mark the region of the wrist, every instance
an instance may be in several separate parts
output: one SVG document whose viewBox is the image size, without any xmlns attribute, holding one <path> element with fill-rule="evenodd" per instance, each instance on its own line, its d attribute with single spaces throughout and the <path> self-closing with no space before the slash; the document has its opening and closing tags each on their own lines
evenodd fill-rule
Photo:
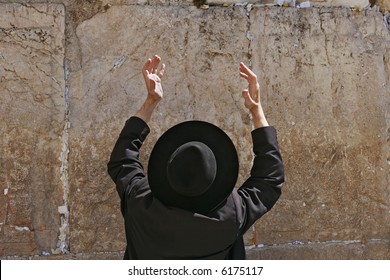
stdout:
<svg viewBox="0 0 390 280">
<path fill-rule="evenodd" d="M 256 106 L 255 108 L 251 108 L 250 111 L 250 112 L 253 118 L 254 117 L 260 117 L 261 113 L 259 107 Z"/>
<path fill-rule="evenodd" d="M 160 100 L 153 99 L 148 97 L 145 101 L 143 105 L 141 107 L 136 113 L 135 115 L 145 121 L 145 123 L 148 123 L 150 120 L 154 110 L 159 102 Z"/>
<path fill-rule="evenodd" d="M 159 102 L 161 100 L 154 99 L 148 96 L 145 101 L 144 104 L 145 107 L 150 108 L 155 108 Z"/>
<path fill-rule="evenodd" d="M 261 106 L 259 107 L 257 107 L 252 110 L 250 110 L 252 117 L 255 130 L 257 128 L 268 126 L 269 126 L 262 108 Z"/>
</svg>

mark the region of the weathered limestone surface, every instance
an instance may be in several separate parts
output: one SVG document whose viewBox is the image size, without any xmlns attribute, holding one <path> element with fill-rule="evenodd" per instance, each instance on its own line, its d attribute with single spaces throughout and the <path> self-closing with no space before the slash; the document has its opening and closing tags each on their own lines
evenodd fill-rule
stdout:
<svg viewBox="0 0 390 280">
<path fill-rule="evenodd" d="M 381 13 L 328 7 L 304 9 L 280 8 L 240 7 L 211 7 L 207 10 L 195 9 L 190 1 L 160 0 L 148 1 L 148 6 L 144 0 L 96 0 L 75 2 L 64 0 L 64 5 L 44 4 L 24 5 L 0 3 L 0 124 L 0 197 L 0 258 L 15 259 L 121 259 L 125 245 L 123 221 L 115 188 L 106 172 L 106 164 L 115 141 L 125 121 L 142 103 L 145 97 L 144 85 L 140 70 L 146 59 L 156 53 L 160 54 L 167 66 L 163 84 L 165 96 L 151 122 L 151 133 L 144 145 L 141 157 L 146 169 L 148 155 L 156 140 L 166 129 L 181 121 L 197 119 L 213 122 L 228 133 L 239 151 L 241 169 L 238 185 L 245 181 L 252 161 L 249 117 L 242 103 L 241 90 L 245 83 L 238 77 L 238 62 L 248 62 L 259 76 L 263 95 L 263 102 L 269 122 L 278 129 L 279 140 L 286 166 L 286 183 L 282 198 L 271 212 L 264 217 L 246 235 L 249 259 L 390 259 L 390 197 L 388 163 L 390 156 L 387 144 L 389 127 L 390 38 Z M 51 253 L 58 247 L 71 250 L 69 255 L 38 256 L 44 251 Z M 59 0 L 47 0 L 48 3 L 63 3 Z M 377 1 L 383 8 L 387 1 Z M 63 66 L 64 55 L 66 60 L 65 76 Z M 70 128 L 66 126 L 69 116 Z"/>
<path fill-rule="evenodd" d="M 370 1 L 368 0 L 311 0 L 310 2 L 315 5 L 320 5 L 335 6 L 354 7 L 359 7 L 363 8 L 367 6 L 368 5 Z M 303 2 L 303 0 L 301 1 L 296 1 L 299 2 Z"/>
<path fill-rule="evenodd" d="M 268 244 L 286 243 L 295 240 L 304 241 L 388 239 L 390 235 L 390 203 L 387 158 L 389 154 L 387 141 L 389 125 L 387 117 L 389 100 L 390 37 L 383 22 L 383 15 L 373 12 L 355 13 L 348 9 L 321 8 L 317 9 L 256 9 L 251 14 L 251 31 L 253 35 L 253 63 L 255 71 L 261 74 L 261 86 L 264 96 L 266 113 L 279 130 L 279 139 L 286 165 L 287 182 L 283 198 L 274 210 L 257 225 L 257 242 Z"/>
<path fill-rule="evenodd" d="M 109 179 L 106 172 L 106 164 L 113 146 L 126 119 L 138 109 L 146 97 L 144 82 L 140 70 L 147 58 L 158 52 L 167 65 L 163 86 L 165 94 L 163 102 L 159 106 L 151 123 L 151 133 L 143 148 L 142 159 L 147 167 L 147 157 L 156 140 L 166 129 L 179 122 L 192 119 L 206 120 L 216 124 L 229 133 L 240 152 L 242 167 L 240 183 L 249 171 L 251 158 L 249 117 L 242 104 L 240 79 L 238 73 L 239 62 L 245 60 L 248 49 L 248 43 L 246 39 L 247 17 L 244 9 L 231 7 L 226 9 L 213 8 L 206 11 L 190 7 L 179 9 L 172 7 L 160 8 L 133 6 L 111 7 L 106 13 L 99 14 L 90 20 L 83 22 L 77 29 L 82 55 L 82 63 L 81 70 L 72 74 L 70 91 L 72 128 L 70 132 L 70 145 L 74 154 L 70 158 L 70 174 L 83 174 L 79 176 L 70 176 L 71 184 L 70 202 L 72 211 L 71 220 L 71 249 L 77 252 L 83 251 L 123 249 L 123 221 L 119 209 L 119 203 L 114 185 Z"/>
<path fill-rule="evenodd" d="M 368 242 L 351 241 L 349 242 L 338 242 L 332 241 L 320 243 L 298 244 L 287 244 L 259 247 L 247 250 L 247 258 L 255 260 L 257 259 L 280 260 L 363 260 L 388 260 L 390 253 L 390 240 L 373 240 Z"/>
<path fill-rule="evenodd" d="M 49 252 L 56 247 L 60 222 L 60 216 L 57 209 L 63 202 L 62 184 L 59 171 L 61 164 L 58 158 L 62 149 L 61 138 L 63 127 L 64 103 L 63 99 L 64 87 L 63 67 L 64 47 L 64 7 L 60 5 L 39 5 L 28 7 L 16 4 L 0 5 L 0 136 L 0 255 L 25 255 L 38 254 L 42 251 Z"/>
<path fill-rule="evenodd" d="M 296 240 L 310 241 L 349 240 L 379 238 L 386 239 L 389 235 L 389 199 L 386 174 L 386 102 L 388 98 L 388 61 L 389 37 L 380 14 L 372 12 L 356 14 L 347 9 L 253 9 L 248 26 L 244 9 L 237 8 L 197 10 L 190 7 L 181 9 L 140 7 L 114 7 L 80 25 L 77 31 L 82 51 L 82 70 L 73 74 L 71 87 L 72 115 L 71 145 L 74 149 L 74 155 L 71 159 L 71 172 L 86 174 L 72 177 L 71 202 L 71 240 L 75 252 L 123 248 L 122 221 L 118 210 L 111 217 L 104 213 L 119 206 L 112 184 L 105 174 L 105 163 L 100 159 L 106 159 L 126 118 L 139 107 L 144 98 L 143 82 L 139 71 L 146 57 L 158 52 L 167 59 L 167 72 L 164 83 L 165 97 L 152 122 L 152 133 L 145 144 L 143 157 L 144 163 L 151 148 L 160 134 L 175 123 L 189 119 L 201 119 L 214 122 L 228 132 L 238 147 L 242 166 L 240 183 L 248 172 L 252 155 L 245 149 L 250 143 L 247 116 L 239 96 L 240 86 L 236 71 L 237 63 L 251 53 L 254 68 L 261 76 L 265 107 L 270 120 L 279 130 L 281 147 L 286 160 L 287 180 L 284 196 L 272 212 L 256 225 L 256 238 L 249 233 L 247 244 L 263 244 L 284 243 Z M 89 218 L 97 212 L 97 221 Z M 248 41 L 245 36 L 252 40 L 248 50 Z M 91 237 L 85 242 L 85 236 Z"/>
<path fill-rule="evenodd" d="M 386 0 L 378 0 L 376 1 L 377 3 L 375 4 L 379 5 L 379 6 L 381 9 L 381 11 L 386 11 L 390 12 L 390 1 Z"/>
</svg>

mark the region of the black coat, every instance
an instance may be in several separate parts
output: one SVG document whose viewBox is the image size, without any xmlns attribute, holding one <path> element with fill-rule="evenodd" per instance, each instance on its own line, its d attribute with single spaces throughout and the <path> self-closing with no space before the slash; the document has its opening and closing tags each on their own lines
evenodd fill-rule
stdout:
<svg viewBox="0 0 390 280">
<path fill-rule="evenodd" d="M 139 151 L 150 130 L 144 121 L 136 117 L 131 117 L 126 123 L 112 152 L 108 168 L 108 172 L 115 183 L 121 202 L 121 209 L 125 222 L 125 228 L 127 244 L 125 259 L 245 259 L 245 251 L 242 236 L 259 218 L 271 209 L 280 196 L 284 177 L 283 165 L 276 138 L 276 130 L 272 127 L 264 127 L 252 131 L 253 149 L 255 156 L 250 176 L 242 186 L 234 191 L 218 209 L 208 214 L 201 214 L 167 206 L 154 197 L 151 191 L 141 163 L 139 159 Z"/>
</svg>

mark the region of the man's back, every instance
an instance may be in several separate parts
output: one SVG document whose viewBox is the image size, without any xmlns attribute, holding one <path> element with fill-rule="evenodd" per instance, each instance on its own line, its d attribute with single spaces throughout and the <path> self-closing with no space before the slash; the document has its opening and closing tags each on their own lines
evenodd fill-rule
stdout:
<svg viewBox="0 0 390 280">
<path fill-rule="evenodd" d="M 147 178 L 138 181 L 139 187 L 131 196 L 128 200 L 126 212 L 135 214 L 131 215 L 124 215 L 127 217 L 125 223 L 126 233 L 129 245 L 129 259 L 225 259 L 232 245 L 238 237 L 239 225 L 232 196 L 227 199 L 225 204 L 215 211 L 205 214 L 192 213 L 189 211 L 166 206 L 153 196 L 148 185 Z"/>
<path fill-rule="evenodd" d="M 236 258 L 243 255 L 240 247 L 237 253 L 235 244 L 242 241 L 242 236 L 254 223 L 258 219 L 272 208 L 281 194 L 281 189 L 284 179 L 282 159 L 277 145 L 276 132 L 273 127 L 258 128 L 252 132 L 253 150 L 255 155 L 251 175 L 243 185 L 237 190 L 233 190 L 232 194 L 214 211 L 206 213 L 198 213 L 167 206 L 153 196 L 139 156 L 139 151 L 149 132 L 149 128 L 144 121 L 136 117 L 131 117 L 126 123 L 114 148 L 108 166 L 108 172 L 116 184 L 118 193 L 121 199 L 121 210 L 125 220 L 126 239 L 128 244 L 125 258 L 134 259 L 215 259 Z"/>
</svg>

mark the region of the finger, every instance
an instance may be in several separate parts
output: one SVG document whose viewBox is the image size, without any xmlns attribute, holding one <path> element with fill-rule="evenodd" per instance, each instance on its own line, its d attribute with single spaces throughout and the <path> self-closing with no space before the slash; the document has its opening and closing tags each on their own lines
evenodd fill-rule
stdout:
<svg viewBox="0 0 390 280">
<path fill-rule="evenodd" d="M 248 79 L 248 75 L 244 74 L 246 73 L 240 72 L 240 76 L 246 79 Z"/>
<path fill-rule="evenodd" d="M 257 103 L 252 99 L 252 98 L 247 89 L 246 89 L 242 91 L 242 96 L 244 99 L 244 103 L 245 107 L 249 109 L 254 105 Z"/>
<path fill-rule="evenodd" d="M 240 64 L 240 70 L 244 70 L 245 72 L 249 72 L 252 71 L 248 68 L 250 67 L 248 67 L 242 62 Z"/>
<path fill-rule="evenodd" d="M 248 77 L 255 78 L 256 76 L 253 71 L 248 68 L 244 63 L 240 63 L 240 71 L 247 75 Z"/>
<path fill-rule="evenodd" d="M 157 71 L 158 66 L 161 60 L 161 58 L 157 55 L 156 54 L 153 58 L 151 65 L 150 73 L 156 73 Z"/>
<path fill-rule="evenodd" d="M 253 73 L 244 63 L 240 63 L 240 71 L 248 75 L 248 76 L 252 74 Z"/>
<path fill-rule="evenodd" d="M 162 64 L 162 67 L 158 74 L 158 75 L 161 79 L 163 75 L 164 75 L 165 69 L 165 64 Z"/>
<path fill-rule="evenodd" d="M 148 74 L 145 73 L 149 71 L 150 73 L 150 67 L 152 62 L 153 61 L 149 58 L 145 64 L 144 65 L 143 69 L 142 70 L 142 74 L 143 72 L 144 76 Z"/>
<path fill-rule="evenodd" d="M 246 99 L 250 101 L 252 101 L 252 99 L 249 93 L 249 90 L 245 89 L 243 89 L 241 93 L 242 94 L 242 98 L 243 96 L 245 100 Z"/>
</svg>

